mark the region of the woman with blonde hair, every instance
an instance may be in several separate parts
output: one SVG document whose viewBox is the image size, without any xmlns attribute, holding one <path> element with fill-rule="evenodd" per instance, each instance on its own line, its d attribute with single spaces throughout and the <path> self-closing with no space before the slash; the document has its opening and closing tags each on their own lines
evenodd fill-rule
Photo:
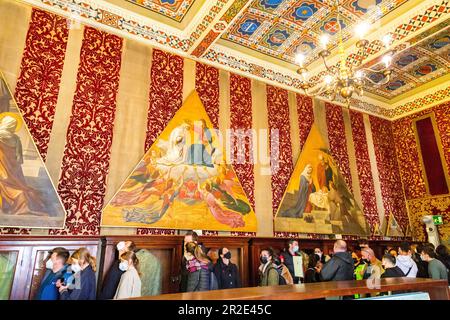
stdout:
<svg viewBox="0 0 450 320">
<path fill-rule="evenodd" d="M 208 291 L 214 289 L 217 285 L 217 281 L 212 273 L 212 269 L 213 267 L 210 261 L 199 245 L 194 242 L 190 242 L 185 244 L 185 253 L 184 255 L 187 262 L 186 267 L 188 272 L 187 281 L 187 292 L 200 291 Z"/>
<path fill-rule="evenodd" d="M 136 297 L 141 297 L 141 281 L 139 273 L 139 261 L 137 257 L 135 252 L 130 251 L 123 253 L 120 257 L 121 261 L 119 265 L 120 270 L 124 271 L 121 277 L 114 299 L 124 299 Z"/>
<path fill-rule="evenodd" d="M 91 255 L 87 249 L 83 247 L 75 251 L 71 256 L 69 260 L 73 274 L 74 283 L 62 283 L 60 282 L 56 285 L 59 287 L 60 297 L 61 300 L 95 300 L 96 296 L 96 279 L 95 275 L 96 267 L 96 259 Z"/>
</svg>

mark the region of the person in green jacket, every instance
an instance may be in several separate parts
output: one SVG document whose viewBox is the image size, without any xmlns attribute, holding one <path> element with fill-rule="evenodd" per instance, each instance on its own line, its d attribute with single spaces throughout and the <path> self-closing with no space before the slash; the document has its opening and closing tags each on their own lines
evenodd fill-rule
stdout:
<svg viewBox="0 0 450 320">
<path fill-rule="evenodd" d="M 363 280 L 363 276 L 365 271 L 366 265 L 362 260 L 361 252 L 360 250 L 356 250 L 352 252 L 352 256 L 354 264 L 354 279 L 357 280 Z M 353 298 L 358 299 L 360 298 L 360 294 L 355 294 Z"/>
<path fill-rule="evenodd" d="M 428 262 L 428 270 L 429 278 L 438 280 L 440 279 L 449 281 L 448 280 L 448 271 L 444 264 L 436 258 L 436 255 L 434 249 L 430 246 L 424 246 L 422 250 L 421 251 L 421 260 Z"/>
<path fill-rule="evenodd" d="M 279 285 L 279 278 L 280 276 L 277 270 L 273 264 L 274 256 L 274 252 L 272 248 L 267 248 L 260 251 L 260 258 L 261 264 L 259 268 L 260 274 L 260 286 L 268 286 Z"/>
</svg>

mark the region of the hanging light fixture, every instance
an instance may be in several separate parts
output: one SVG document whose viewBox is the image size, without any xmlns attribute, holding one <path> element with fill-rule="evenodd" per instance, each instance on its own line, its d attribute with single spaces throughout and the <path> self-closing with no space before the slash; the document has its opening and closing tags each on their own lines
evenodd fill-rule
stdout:
<svg viewBox="0 0 450 320">
<path fill-rule="evenodd" d="M 391 62 L 395 51 L 391 50 L 383 56 L 382 60 L 384 67 L 380 69 L 368 68 L 355 68 L 352 66 L 348 66 L 346 62 L 348 57 L 345 53 L 339 7 L 339 0 L 332 0 L 331 10 L 336 12 L 336 20 L 338 27 L 338 48 L 339 62 L 337 67 L 330 67 L 327 63 L 327 58 L 332 54 L 329 47 L 330 37 L 326 34 L 321 35 L 319 39 L 321 50 L 318 54 L 321 59 L 326 70 L 326 73 L 322 79 L 324 81 L 313 83 L 308 80 L 308 70 L 305 65 L 306 57 L 303 53 L 297 53 L 295 61 L 299 66 L 297 73 L 301 75 L 301 87 L 306 95 L 311 96 L 325 95 L 334 101 L 339 97 L 343 98 L 349 107 L 351 97 L 355 94 L 362 96 L 364 91 L 364 86 L 368 83 L 375 85 L 383 85 L 390 81 L 392 71 L 390 69 Z M 358 38 L 356 45 L 357 49 L 362 49 L 368 46 L 369 42 L 365 37 L 369 31 L 371 26 L 368 22 L 364 21 L 355 26 L 355 34 Z M 392 41 L 391 35 L 386 35 L 381 40 L 386 48 L 389 48 Z M 368 74 L 376 74 L 380 75 L 381 80 L 377 82 L 372 80 Z"/>
</svg>

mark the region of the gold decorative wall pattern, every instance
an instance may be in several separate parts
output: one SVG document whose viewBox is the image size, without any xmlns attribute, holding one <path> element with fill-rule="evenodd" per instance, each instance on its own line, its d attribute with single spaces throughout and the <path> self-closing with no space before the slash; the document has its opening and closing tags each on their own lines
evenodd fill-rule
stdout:
<svg viewBox="0 0 450 320">
<path fill-rule="evenodd" d="M 409 210 L 410 220 L 412 227 L 413 239 L 420 241 L 426 241 L 426 235 L 423 222 L 422 221 L 422 217 L 426 215 L 442 215 L 444 224 L 438 227 L 440 238 L 441 236 L 441 243 L 448 244 L 450 240 L 450 198 L 450 195 L 440 196 L 409 200 L 407 202 Z"/>
</svg>

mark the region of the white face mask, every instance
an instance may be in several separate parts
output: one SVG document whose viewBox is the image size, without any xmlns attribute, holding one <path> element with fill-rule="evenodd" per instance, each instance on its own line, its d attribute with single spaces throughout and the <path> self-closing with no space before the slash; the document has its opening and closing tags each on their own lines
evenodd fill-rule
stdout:
<svg viewBox="0 0 450 320">
<path fill-rule="evenodd" d="M 322 254 L 323 253 L 314 253 L 317 255 L 321 258 Z"/>
<path fill-rule="evenodd" d="M 127 271 L 129 267 L 128 261 L 122 261 L 121 263 L 120 261 L 119 268 L 122 271 Z"/>
<path fill-rule="evenodd" d="M 299 251 L 299 246 L 294 246 L 292 249 L 292 250 L 294 253 Z"/>
<path fill-rule="evenodd" d="M 53 261 L 50 259 L 49 258 L 46 262 L 46 268 L 49 269 L 53 269 Z"/>
<path fill-rule="evenodd" d="M 124 241 L 119 242 L 116 246 L 117 250 L 119 251 L 123 250 L 126 246 Z"/>
<path fill-rule="evenodd" d="M 81 271 L 81 268 L 79 264 L 72 264 L 71 267 L 71 271 L 72 269 L 73 273 L 77 273 Z"/>
</svg>

